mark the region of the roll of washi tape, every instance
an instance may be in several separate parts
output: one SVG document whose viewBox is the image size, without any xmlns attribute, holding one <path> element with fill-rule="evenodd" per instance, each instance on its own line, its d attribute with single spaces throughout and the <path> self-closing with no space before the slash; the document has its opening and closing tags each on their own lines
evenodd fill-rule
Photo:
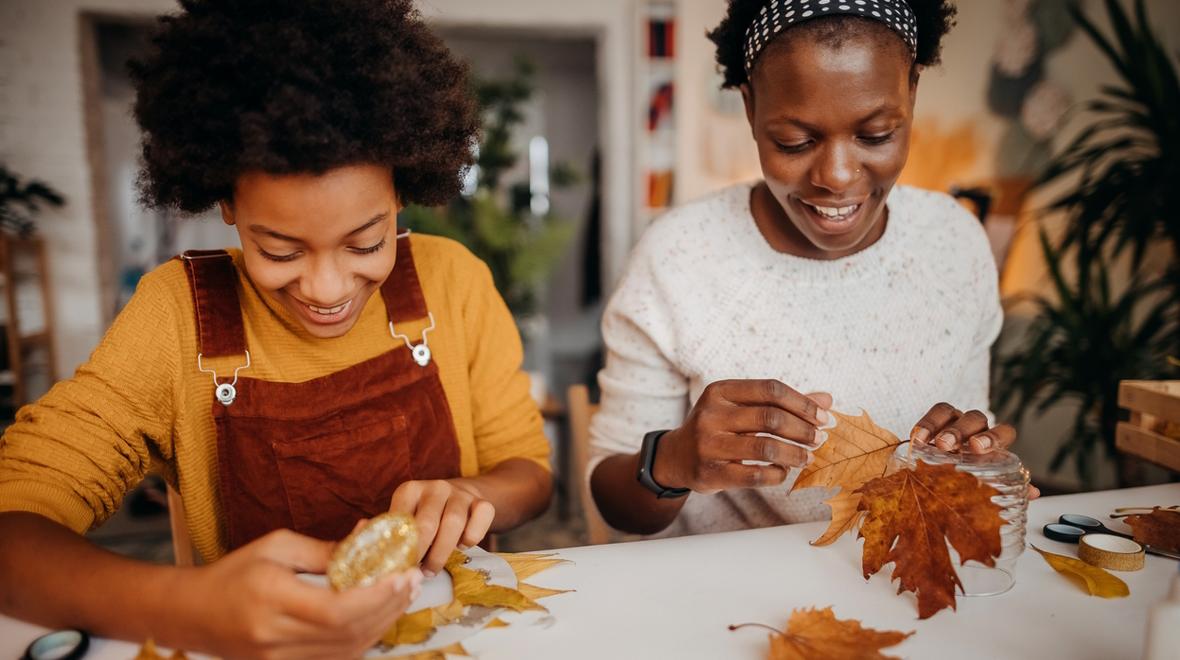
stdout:
<svg viewBox="0 0 1180 660">
<path fill-rule="evenodd" d="M 1134 540 L 1118 536 L 1107 534 L 1090 533 L 1083 535 L 1079 541 L 1078 557 L 1087 563 L 1106 569 L 1124 571 L 1136 571 L 1143 568 L 1145 551 L 1143 546 Z"/>
<path fill-rule="evenodd" d="M 28 646 L 21 660 L 77 660 L 83 657 L 88 650 L 90 641 L 89 636 L 85 631 L 73 629 L 52 632 L 39 637 Z"/>
</svg>

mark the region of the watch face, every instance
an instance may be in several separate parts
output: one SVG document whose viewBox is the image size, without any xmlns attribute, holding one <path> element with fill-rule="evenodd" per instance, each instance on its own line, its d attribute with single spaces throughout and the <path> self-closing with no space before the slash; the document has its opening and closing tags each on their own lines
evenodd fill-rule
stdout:
<svg viewBox="0 0 1180 660">
<path fill-rule="evenodd" d="M 683 488 L 668 488 L 661 485 L 654 480 L 652 473 L 655 455 L 659 441 L 668 430 L 658 430 L 645 434 L 641 449 L 638 473 L 638 482 L 661 498 L 681 497 L 689 493 L 689 489 Z"/>
</svg>

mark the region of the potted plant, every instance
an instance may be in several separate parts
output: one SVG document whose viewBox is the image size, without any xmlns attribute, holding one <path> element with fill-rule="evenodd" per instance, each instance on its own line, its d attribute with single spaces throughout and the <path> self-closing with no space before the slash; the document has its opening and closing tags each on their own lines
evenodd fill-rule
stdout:
<svg viewBox="0 0 1180 660">
<path fill-rule="evenodd" d="M 1114 428 L 1121 417 L 1117 401 L 1118 381 L 1127 378 L 1157 379 L 1177 370 L 1165 357 L 1180 346 L 1180 270 L 1175 263 L 1180 250 L 1180 85 L 1175 63 L 1152 32 L 1143 0 L 1136 0 L 1133 21 L 1116 0 L 1104 1 L 1115 38 L 1107 38 L 1074 4 L 1069 8 L 1074 21 L 1113 65 L 1120 82 L 1102 87 L 1102 95 L 1083 106 L 1091 119 L 1072 142 L 1052 159 L 1036 185 L 1076 179 L 1077 183 L 1050 203 L 1047 210 L 1063 212 L 1068 220 L 1063 234 L 1055 244 L 1041 232 L 1041 244 L 1052 282 L 1053 296 L 1034 296 L 1037 313 L 1020 348 L 996 360 L 997 409 L 1020 419 L 1031 410 L 1041 411 L 1068 400 L 1079 404 L 1070 433 L 1058 449 L 1050 467 L 1055 471 L 1071 458 L 1083 485 L 1090 488 L 1094 479 L 1094 448 L 1102 447 L 1107 458 L 1118 461 L 1118 485 L 1132 485 L 1139 477 L 1138 460 L 1116 453 Z M 1165 272 L 1151 272 L 1144 258 L 1153 245 L 1171 252 Z M 1128 248 L 1131 252 L 1125 277 L 1115 262 Z M 1112 284 L 1121 278 L 1128 282 L 1122 287 Z"/>
<path fill-rule="evenodd" d="M 528 181 L 506 182 L 505 177 L 521 157 L 512 144 L 513 129 L 525 119 L 521 107 L 533 96 L 535 67 L 530 61 L 518 57 L 513 75 L 505 79 L 477 79 L 474 84 L 477 98 L 485 119 L 485 125 L 472 178 L 474 183 L 463 195 L 443 208 L 409 207 L 402 212 L 401 219 L 408 228 L 419 232 L 447 236 L 462 243 L 489 266 L 497 288 L 519 322 L 536 314 L 541 286 L 564 251 L 573 233 L 575 225 L 547 209 L 539 213 L 532 206 Z M 549 171 L 550 188 L 563 188 L 579 181 L 576 173 L 569 165 L 558 164 Z"/>
<path fill-rule="evenodd" d="M 56 208 L 62 206 L 65 200 L 58 192 L 45 183 L 36 180 L 22 181 L 21 177 L 8 169 L 6 165 L 0 162 L 0 230 L 24 238 L 31 236 L 35 228 L 32 218 L 41 208 L 42 203 Z"/>
</svg>

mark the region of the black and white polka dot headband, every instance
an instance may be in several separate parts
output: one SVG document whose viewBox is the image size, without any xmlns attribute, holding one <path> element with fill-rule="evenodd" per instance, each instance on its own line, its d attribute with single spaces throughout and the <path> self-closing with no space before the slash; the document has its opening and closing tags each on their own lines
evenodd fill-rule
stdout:
<svg viewBox="0 0 1180 660">
<path fill-rule="evenodd" d="M 847 15 L 858 16 L 882 22 L 900 35 L 909 48 L 912 56 L 917 52 L 917 34 L 916 19 L 906 0 L 768 0 L 747 30 L 744 53 L 746 71 L 750 73 L 757 58 L 774 37 L 792 25 L 819 17 L 835 15 Z"/>
</svg>

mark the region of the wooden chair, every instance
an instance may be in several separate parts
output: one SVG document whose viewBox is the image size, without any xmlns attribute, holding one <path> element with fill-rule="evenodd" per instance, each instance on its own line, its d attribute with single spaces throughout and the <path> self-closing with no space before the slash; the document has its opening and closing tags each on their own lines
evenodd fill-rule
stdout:
<svg viewBox="0 0 1180 660">
<path fill-rule="evenodd" d="M 190 567 L 195 565 L 195 553 L 187 526 L 183 502 L 179 493 L 169 484 L 166 488 L 175 564 L 180 567 Z"/>
<path fill-rule="evenodd" d="M 567 390 L 572 455 L 573 459 L 571 473 L 568 478 L 575 481 L 587 529 L 588 542 L 593 545 L 611 542 L 611 530 L 599 514 L 590 491 L 587 473 L 590 455 L 590 438 L 589 429 L 591 417 L 598 411 L 598 405 L 590 403 L 589 390 L 586 385 L 573 385 Z"/>
</svg>

